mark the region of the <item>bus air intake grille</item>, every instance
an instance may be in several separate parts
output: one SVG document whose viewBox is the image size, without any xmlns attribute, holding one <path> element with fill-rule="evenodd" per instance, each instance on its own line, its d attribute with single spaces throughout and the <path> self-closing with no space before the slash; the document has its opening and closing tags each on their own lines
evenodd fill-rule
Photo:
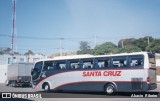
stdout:
<svg viewBox="0 0 160 101">
<path fill-rule="evenodd" d="M 132 90 L 136 91 L 144 89 L 143 88 L 143 78 L 133 78 L 131 79 L 132 81 Z"/>
</svg>

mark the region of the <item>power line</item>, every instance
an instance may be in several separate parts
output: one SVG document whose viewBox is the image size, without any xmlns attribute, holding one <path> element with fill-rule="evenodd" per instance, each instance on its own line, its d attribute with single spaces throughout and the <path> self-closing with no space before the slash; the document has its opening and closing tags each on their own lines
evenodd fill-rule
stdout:
<svg viewBox="0 0 160 101">
<path fill-rule="evenodd" d="M 44 38 L 40 37 L 35 37 L 21 36 L 14 36 L 17 38 L 30 39 L 44 40 L 58 40 L 62 38 L 46 38 L 42 37 Z M 63 40 L 76 41 L 78 39 L 84 39 L 82 40 L 87 39 L 91 39 L 91 37 L 86 37 L 88 38 L 63 38 Z M 0 36 L 7 37 L 13 37 L 9 35 L 0 34 Z"/>
</svg>

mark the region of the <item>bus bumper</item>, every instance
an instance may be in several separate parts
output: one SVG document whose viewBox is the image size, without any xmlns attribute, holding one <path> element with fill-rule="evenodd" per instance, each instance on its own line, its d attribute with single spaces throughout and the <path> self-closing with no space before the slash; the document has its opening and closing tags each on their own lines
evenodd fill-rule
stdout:
<svg viewBox="0 0 160 101">
<path fill-rule="evenodd" d="M 155 83 L 150 83 L 152 84 L 148 84 L 148 90 L 155 90 L 157 88 L 157 84 Z"/>
</svg>

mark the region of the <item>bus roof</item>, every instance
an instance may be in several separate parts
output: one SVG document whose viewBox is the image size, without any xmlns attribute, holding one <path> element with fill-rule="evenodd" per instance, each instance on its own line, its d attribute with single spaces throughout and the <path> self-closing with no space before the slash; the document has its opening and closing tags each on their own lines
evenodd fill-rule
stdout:
<svg viewBox="0 0 160 101">
<path fill-rule="evenodd" d="M 37 62 L 42 61 L 46 61 L 59 60 L 64 60 L 77 59 L 82 59 L 87 58 L 85 59 L 90 58 L 106 57 L 119 56 L 133 55 L 145 55 L 149 52 L 134 52 L 132 53 L 125 53 L 115 54 L 101 55 L 92 55 L 88 54 L 82 55 L 77 55 L 65 56 L 61 56 L 48 59 L 45 59 L 37 61 Z"/>
</svg>

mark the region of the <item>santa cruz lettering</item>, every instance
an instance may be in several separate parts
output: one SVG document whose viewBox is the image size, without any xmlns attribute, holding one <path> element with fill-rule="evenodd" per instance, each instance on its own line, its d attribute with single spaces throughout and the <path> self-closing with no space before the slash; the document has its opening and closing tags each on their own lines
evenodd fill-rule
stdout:
<svg viewBox="0 0 160 101">
<path fill-rule="evenodd" d="M 121 71 L 84 71 L 83 74 L 84 77 L 89 76 L 121 76 Z"/>
</svg>

